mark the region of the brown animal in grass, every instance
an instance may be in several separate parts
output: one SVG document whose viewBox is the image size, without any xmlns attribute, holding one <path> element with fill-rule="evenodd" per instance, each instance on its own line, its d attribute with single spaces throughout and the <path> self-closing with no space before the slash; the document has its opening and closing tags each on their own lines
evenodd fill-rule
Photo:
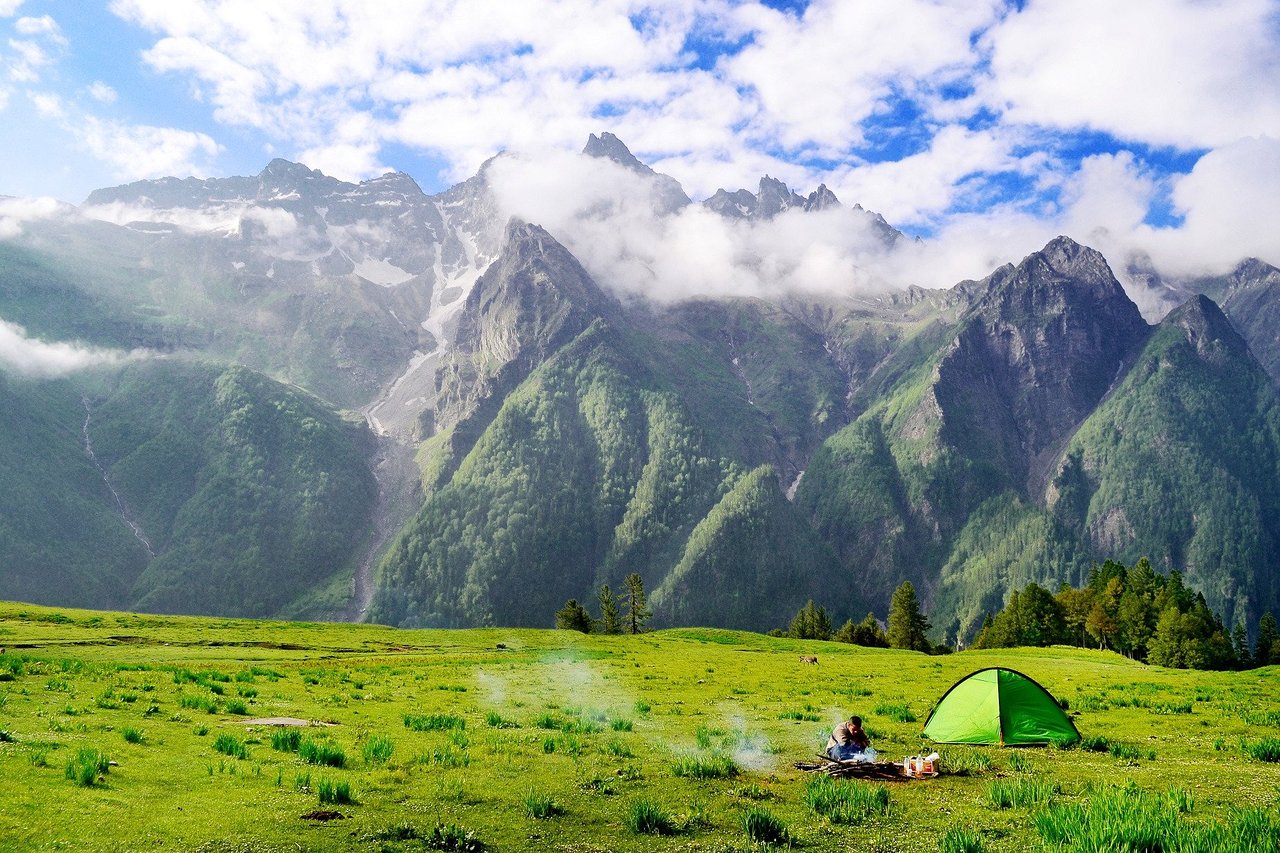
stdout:
<svg viewBox="0 0 1280 853">
<path fill-rule="evenodd" d="M 816 665 L 818 664 L 818 660 L 817 656 L 807 655 L 803 655 L 799 657 L 801 663 Z"/>
</svg>

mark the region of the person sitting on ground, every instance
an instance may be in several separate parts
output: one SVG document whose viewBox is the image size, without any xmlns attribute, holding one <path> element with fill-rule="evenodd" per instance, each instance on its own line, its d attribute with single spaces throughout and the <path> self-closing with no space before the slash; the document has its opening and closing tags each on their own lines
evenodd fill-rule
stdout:
<svg viewBox="0 0 1280 853">
<path fill-rule="evenodd" d="M 862 721 L 860 717 L 855 715 L 835 727 L 828 741 L 826 753 L 831 759 L 838 761 L 866 758 L 870 745 L 869 739 L 862 727 Z"/>
</svg>

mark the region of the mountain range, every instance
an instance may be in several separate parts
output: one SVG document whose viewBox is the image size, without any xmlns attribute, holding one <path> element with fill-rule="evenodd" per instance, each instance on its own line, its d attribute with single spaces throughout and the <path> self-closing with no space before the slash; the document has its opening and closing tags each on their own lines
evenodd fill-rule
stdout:
<svg viewBox="0 0 1280 853">
<path fill-rule="evenodd" d="M 100 364 L 56 378 L 0 370 L 0 598 L 55 604 L 234 615 L 373 620 L 401 625 L 548 625 L 560 605 L 639 572 L 660 625 L 697 624 L 761 630 L 782 625 L 811 598 L 838 620 L 884 611 L 902 580 L 916 584 L 940 639 L 970 638 L 986 615 L 1027 582 L 1080 584 L 1095 560 L 1148 558 L 1162 572 L 1178 570 L 1226 622 L 1249 627 L 1280 604 L 1280 337 L 1280 269 L 1250 258 L 1222 277 L 1164 281 L 1144 258 L 1122 258 L 1127 292 L 1102 254 L 1062 236 L 1021 260 L 951 287 L 782 288 L 752 296 L 623 287 L 599 257 L 600 231 L 579 231 L 611 214 L 601 202 L 547 225 L 513 214 L 504 175 L 514 155 L 498 155 L 467 180 L 434 196 L 398 172 L 353 185 L 279 159 L 253 177 L 153 180 L 103 190 L 0 243 L 0 317 L 32 338 L 93 346 Z M 804 196 L 767 175 L 755 190 L 718 191 L 700 204 L 606 133 L 591 137 L 580 157 L 640 201 L 642 213 L 608 221 L 676 230 L 711 216 L 732 234 L 771 223 L 783 234 L 836 225 L 857 231 L 869 251 L 891 252 L 913 242 L 875 213 L 843 205 L 825 185 Z M 1163 317 L 1144 318 L 1130 295 L 1137 287 L 1179 304 Z M 748 268 L 765 276 L 771 259 L 760 252 Z"/>
</svg>

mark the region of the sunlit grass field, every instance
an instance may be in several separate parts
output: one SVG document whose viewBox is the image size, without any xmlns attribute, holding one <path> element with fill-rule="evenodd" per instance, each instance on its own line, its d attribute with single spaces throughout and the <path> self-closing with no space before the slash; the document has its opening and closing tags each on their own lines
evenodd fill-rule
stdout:
<svg viewBox="0 0 1280 853">
<path fill-rule="evenodd" d="M 600 637 L 548 630 L 405 631 L 387 628 L 128 615 L 0 603 L 0 850 L 674 850 L 739 851 L 770 849 L 913 851 L 1091 850 L 1149 836 L 1157 846 L 1110 849 L 1260 850 L 1280 849 L 1280 675 L 1274 667 L 1237 674 L 1152 669 L 1112 654 L 1061 648 L 968 652 L 942 657 L 701 629 L 664 631 L 633 637 Z M 932 704 L 954 681 L 991 664 L 1012 667 L 1035 678 L 1068 706 L 1086 742 L 1071 749 L 942 747 L 942 777 L 883 785 L 817 779 L 792 767 L 821 751 L 831 726 L 850 713 L 861 714 L 880 754 L 891 761 L 935 748 L 918 734 Z M 248 723 L 268 716 L 333 724 L 300 728 Z"/>
</svg>

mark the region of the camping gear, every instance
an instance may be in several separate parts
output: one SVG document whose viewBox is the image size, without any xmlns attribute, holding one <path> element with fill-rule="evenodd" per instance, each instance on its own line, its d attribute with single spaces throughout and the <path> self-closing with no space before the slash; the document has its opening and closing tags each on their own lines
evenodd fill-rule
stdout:
<svg viewBox="0 0 1280 853">
<path fill-rule="evenodd" d="M 936 768 L 939 755 L 936 751 L 927 756 L 909 756 L 903 759 L 903 775 L 913 778 L 927 778 L 937 776 L 938 772 Z"/>
<path fill-rule="evenodd" d="M 1050 743 L 1074 743 L 1082 738 L 1070 719 L 1050 694 L 1031 678 L 1017 671 L 1001 667 L 991 667 L 974 672 L 954 684 L 941 698 L 924 724 L 923 735 L 939 743 L 1019 745 L 1042 745 Z"/>
</svg>

